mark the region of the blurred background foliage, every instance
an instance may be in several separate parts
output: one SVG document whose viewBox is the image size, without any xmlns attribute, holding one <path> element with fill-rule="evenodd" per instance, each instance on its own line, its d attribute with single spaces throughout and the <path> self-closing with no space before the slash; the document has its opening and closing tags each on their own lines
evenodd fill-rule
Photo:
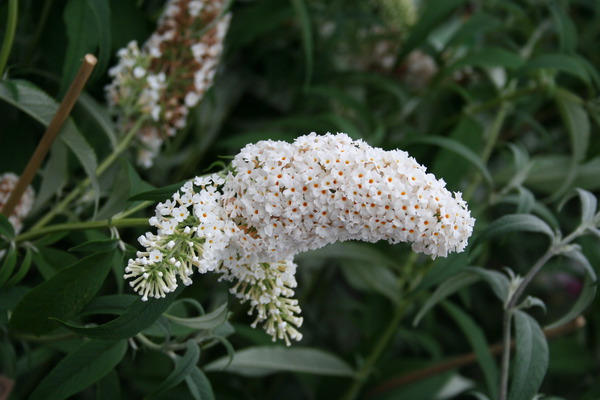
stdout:
<svg viewBox="0 0 600 400">
<path fill-rule="evenodd" d="M 235 0 L 231 6 L 233 17 L 216 83 L 188 119 L 188 126 L 171 139 L 150 170 L 138 170 L 132 160 L 124 156 L 99 178 L 99 209 L 95 215 L 87 194 L 56 218 L 55 222 L 107 219 L 130 206 L 129 197 L 154 187 L 164 187 L 216 169 L 214 163 L 236 154 L 245 144 L 265 139 L 288 140 L 310 132 L 345 132 L 376 147 L 406 150 L 454 191 L 462 191 L 477 221 L 473 241 L 494 221 L 507 214 L 533 214 L 565 234 L 578 225 L 581 207 L 572 199 L 559 212 L 558 203 L 576 187 L 597 193 L 600 188 L 600 0 Z M 501 341 L 502 305 L 484 282 L 460 290 L 413 325 L 413 319 L 438 285 L 471 264 L 498 272 L 507 266 L 523 276 L 545 251 L 548 239 L 530 232 L 515 232 L 486 241 L 472 251 L 435 260 L 411 253 L 408 245 L 341 243 L 299 256 L 297 297 L 304 311 L 303 341 L 293 346 L 320 349 L 353 369 L 352 377 L 333 365 L 334 373 L 319 373 L 313 363 L 304 370 L 274 356 L 272 364 L 260 366 L 265 355 L 248 356 L 248 363 L 225 373 L 218 362 L 230 344 L 236 351 L 274 345 L 263 331 L 251 329 L 246 306 L 231 301 L 229 323 L 202 345 L 199 357 L 192 350 L 176 352 L 204 369 L 217 399 L 340 399 L 356 381 L 359 398 L 394 399 L 465 399 L 471 389 L 495 397 L 490 380 L 498 373 L 495 360 L 480 349 Z M 109 67 L 116 62 L 115 52 L 133 39 L 143 42 L 153 31 L 164 2 L 160 0 L 20 0 L 16 36 L 4 78 L 33 84 L 58 102 L 73 78 L 85 52 L 98 55 L 99 63 L 71 117 L 99 161 L 111 153 L 115 126 L 103 96 Z M 85 242 L 110 238 L 106 229 L 47 235 L 30 244 L 33 264 L 21 284 L 0 294 L 1 372 L 16 381 L 11 399 L 28 398 L 53 368 L 87 341 L 60 328 L 51 341 L 13 333 L 5 326 L 11 312 L 24 293 L 82 257 L 70 249 Z M 550 360 L 540 392 L 566 399 L 597 399 L 600 395 L 599 301 L 597 297 L 585 313 L 586 326 L 549 341 Z M 75 398 L 139 398 L 149 395 L 173 372 L 173 360 L 161 350 L 130 339 L 128 348 L 101 351 L 119 359 L 118 365 L 80 393 Z M 565 257 L 554 258 L 533 281 L 530 292 L 546 302 L 547 311 L 532 310 L 542 327 L 569 311 L 581 292 L 584 271 Z M 87 175 L 81 157 L 57 143 L 33 184 L 39 196 L 24 233 Z M 7 100 L 0 103 L 0 171 L 21 172 L 43 132 L 43 125 Z M 226 285 L 209 276 L 198 276 L 184 294 L 213 311 L 227 299 Z M 399 377 L 474 351 L 478 358 L 466 366 L 429 374 L 407 385 L 394 384 Z M 113 268 L 98 291 L 102 295 L 130 293 L 122 280 L 122 269 L 133 248 L 128 253 L 114 252 Z M 212 398 L 191 392 L 182 377 L 155 398 Z M 596 272 L 600 266 L 598 239 L 585 237 L 578 242 Z M 156 325 L 145 332 L 146 337 L 163 338 L 190 333 L 173 330 L 159 313 Z M 121 240 L 134 246 L 144 228 L 122 228 Z M 90 319 L 79 313 L 71 319 L 81 324 L 109 322 L 106 311 Z M 0 1 L 0 31 L 4 32 L 10 2 Z M 3 85 L 1 99 L 10 97 L 10 85 Z M 135 215 L 149 217 L 153 206 Z M 28 253 L 21 251 L 18 259 L 21 264 Z M 378 346 L 384 347 L 369 365 Z"/>
</svg>

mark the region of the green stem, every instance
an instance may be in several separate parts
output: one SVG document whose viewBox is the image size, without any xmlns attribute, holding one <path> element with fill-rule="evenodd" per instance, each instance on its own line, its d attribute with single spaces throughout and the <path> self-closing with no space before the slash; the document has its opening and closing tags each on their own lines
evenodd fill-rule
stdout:
<svg viewBox="0 0 600 400">
<path fill-rule="evenodd" d="M 560 253 L 563 248 L 579 236 L 583 234 L 585 230 L 577 229 L 559 242 L 558 244 L 554 243 L 538 261 L 533 266 L 524 277 L 508 301 L 505 307 L 505 312 L 503 322 L 503 338 L 502 336 L 503 349 L 501 361 L 501 370 L 499 394 L 499 400 L 506 400 L 508 393 L 508 381 L 510 357 L 511 328 L 513 313 L 518 306 L 518 302 L 528 286 L 536 275 L 553 256 Z"/>
<path fill-rule="evenodd" d="M 501 104 L 508 103 L 514 100 L 534 93 L 540 91 L 540 88 L 537 86 L 533 86 L 529 87 L 514 91 L 509 94 L 499 96 L 481 104 L 473 105 L 465 107 L 465 113 L 470 115 L 485 111 Z"/>
<path fill-rule="evenodd" d="M 25 58 L 26 62 L 24 63 L 27 65 L 31 65 L 35 53 L 39 48 L 38 44 L 41 37 L 50 13 L 54 0 L 44 0 L 43 7 L 39 19 L 36 23 L 36 28 L 34 33 L 28 43 L 29 50 L 27 51 L 27 55 Z"/>
<path fill-rule="evenodd" d="M 144 201 L 128 210 L 126 210 L 120 213 L 117 214 L 112 218 L 117 219 L 122 219 L 140 210 L 144 209 L 154 203 L 150 201 Z"/>
<path fill-rule="evenodd" d="M 113 227 L 118 228 L 141 226 L 148 226 L 148 218 L 123 218 L 121 219 L 110 219 L 97 221 L 81 222 L 58 224 L 29 231 L 17 236 L 15 242 L 29 241 L 38 237 L 52 233 L 65 231 L 86 230 L 90 229 L 109 228 Z"/>
<path fill-rule="evenodd" d="M 69 195 L 68 195 L 42 218 L 30 229 L 37 230 L 43 227 L 57 215 L 61 213 L 77 199 L 81 197 L 84 191 L 90 184 L 89 176 L 73 189 Z M 134 125 L 110 155 L 100 164 L 96 170 L 96 176 L 102 175 L 128 146 L 135 136 L 139 129 L 146 120 L 141 117 Z"/>
<path fill-rule="evenodd" d="M 8 5 L 8 10 L 7 23 L 5 32 L 4 39 L 0 53 L 0 79 L 3 77 L 5 68 L 9 57 L 14 40 L 16 30 L 18 13 L 18 0 L 9 0 Z"/>
<path fill-rule="evenodd" d="M 484 165 L 488 162 L 492 152 L 496 144 L 510 107 L 509 103 L 502 103 L 500 108 L 492 124 L 486 133 L 486 141 L 481 156 L 481 160 Z M 474 175 L 474 177 L 469 186 L 465 191 L 464 198 L 469 200 L 478 186 L 481 182 L 482 178 L 481 174 Z"/>
<path fill-rule="evenodd" d="M 365 382 L 370 375 L 376 363 L 394 335 L 397 331 L 399 325 L 410 303 L 408 299 L 398 304 L 390 322 L 366 360 L 360 371 L 357 373 L 356 378 L 342 399 L 348 400 L 352 400 L 356 399 Z"/>
</svg>

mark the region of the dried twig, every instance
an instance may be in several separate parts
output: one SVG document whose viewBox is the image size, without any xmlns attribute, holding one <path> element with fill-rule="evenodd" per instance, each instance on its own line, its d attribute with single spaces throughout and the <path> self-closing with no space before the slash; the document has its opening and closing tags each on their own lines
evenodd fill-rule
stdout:
<svg viewBox="0 0 600 400">
<path fill-rule="evenodd" d="M 398 387 L 412 383 L 449 370 L 462 367 L 473 363 L 477 361 L 477 355 L 473 352 L 444 361 L 438 364 L 415 371 L 402 376 L 392 378 L 378 385 L 367 393 L 366 397 L 371 398 L 394 389 Z M 549 339 L 561 336 L 574 331 L 584 326 L 586 321 L 582 315 L 570 322 L 557 328 L 544 330 L 545 336 Z M 490 352 L 494 355 L 499 355 L 502 351 L 502 343 L 498 343 L 490 346 Z M 514 348 L 516 342 L 512 341 L 511 348 Z"/>
</svg>

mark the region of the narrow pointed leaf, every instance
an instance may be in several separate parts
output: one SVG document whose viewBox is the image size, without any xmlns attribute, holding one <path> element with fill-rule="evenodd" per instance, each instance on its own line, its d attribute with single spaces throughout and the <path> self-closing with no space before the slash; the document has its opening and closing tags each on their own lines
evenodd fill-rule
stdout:
<svg viewBox="0 0 600 400">
<path fill-rule="evenodd" d="M 553 231 L 547 223 L 534 215 L 528 214 L 510 214 L 502 217 L 491 223 L 483 233 L 475 239 L 472 245 L 472 249 L 482 242 L 498 235 L 513 232 L 536 232 L 546 234 L 552 241 L 555 235 Z"/>
<path fill-rule="evenodd" d="M 351 260 L 341 260 L 342 266 L 342 272 L 346 280 L 355 288 L 361 290 L 371 290 L 380 294 L 386 297 L 396 305 L 400 302 L 400 288 L 397 282 L 397 278 L 390 269 L 378 264 L 368 264 L 361 262 L 354 262 Z"/>
<path fill-rule="evenodd" d="M 317 349 L 296 347 L 292 348 L 269 346 L 259 346 L 237 351 L 228 367 L 226 367 L 229 360 L 227 356 L 205 365 L 205 371 L 225 371 L 247 376 L 261 376 L 279 372 L 299 372 L 322 375 L 354 377 L 355 371 L 345 362 L 332 354 Z"/>
<path fill-rule="evenodd" d="M 449 278 L 437 288 L 434 292 L 428 299 L 413 320 L 413 326 L 416 326 L 427 312 L 438 303 L 461 289 L 474 283 L 480 280 L 481 278 L 470 271 L 463 271 Z"/>
<path fill-rule="evenodd" d="M 590 84 L 590 76 L 586 68 L 577 57 L 561 53 L 547 53 L 545 54 L 541 54 L 535 57 L 524 66 L 523 70 L 528 71 L 538 69 L 554 69 L 560 72 L 566 73 L 578 78 L 586 84 Z"/>
<path fill-rule="evenodd" d="M 597 205 L 597 200 L 595 196 L 590 192 L 579 188 L 576 188 L 574 193 L 567 196 L 563 199 L 559 205 L 559 210 L 563 207 L 565 203 L 571 199 L 574 194 L 577 194 L 580 199 L 581 205 L 581 224 L 590 224 L 593 220 L 596 213 Z"/>
<path fill-rule="evenodd" d="M 32 251 L 29 247 L 26 251 L 25 256 L 21 263 L 20 263 L 16 273 L 10 278 L 6 284 L 6 287 L 11 287 L 17 284 L 25 277 L 31 266 L 33 249 Z"/>
<path fill-rule="evenodd" d="M 509 392 L 509 398 L 512 400 L 530 400 L 537 394 L 547 370 L 549 359 L 549 352 L 547 342 L 543 332 L 536 320 L 524 312 L 516 310 L 514 314 L 516 348 L 512 373 L 512 379 Z"/>
<path fill-rule="evenodd" d="M 111 372 L 115 366 L 119 363 L 125 354 L 127 347 L 126 341 L 107 342 L 101 341 L 92 341 L 87 343 L 70 353 L 57 364 L 43 379 L 31 395 L 30 400 L 59 400 L 66 399 L 98 381 Z"/>
<path fill-rule="evenodd" d="M 188 340 L 186 348 L 186 351 L 183 357 L 176 356 L 175 361 L 175 367 L 173 370 L 148 397 L 151 398 L 163 393 L 186 379 L 197 365 L 200 355 L 199 345 L 192 340 Z"/>
<path fill-rule="evenodd" d="M 10 322 L 11 329 L 26 333 L 40 335 L 59 327 L 51 318 L 67 320 L 75 316 L 95 295 L 102 285 L 111 268 L 113 253 L 102 253 L 86 257 L 65 268 L 58 271 L 49 279 L 31 290 L 21 301 L 14 310 Z"/>
<path fill-rule="evenodd" d="M 313 39 L 312 28 L 309 14 L 304 0 L 290 0 L 293 6 L 300 24 L 302 36 L 302 43 L 305 61 L 305 87 L 309 86 L 312 78 L 313 68 Z"/>
<path fill-rule="evenodd" d="M 185 379 L 185 381 L 192 396 L 194 400 L 215 400 L 215 398 L 212 387 L 209 380 L 201 369 L 195 366 L 190 373 Z"/>
<path fill-rule="evenodd" d="M 445 309 L 458 325 L 468 340 L 476 355 L 487 385 L 490 394 L 492 398 L 497 398 L 497 385 L 499 374 L 496 363 L 490 351 L 489 345 L 482 330 L 470 316 L 458 307 L 449 302 L 444 302 L 443 305 Z"/>
<path fill-rule="evenodd" d="M 137 201 L 141 200 L 156 201 L 164 201 L 170 198 L 177 190 L 181 188 L 186 181 L 183 181 L 178 183 L 172 184 L 164 187 L 143 192 L 135 195 L 129 198 L 128 201 Z"/>
<path fill-rule="evenodd" d="M 410 31 L 410 33 L 403 45 L 403 49 L 398 59 L 399 62 L 413 50 L 426 40 L 431 31 L 437 27 L 456 9 L 466 1 L 464 0 L 444 0 L 446 1 L 436 3 L 435 6 L 425 7 L 419 19 L 414 27 Z"/>
<path fill-rule="evenodd" d="M 5 239 L 10 240 L 15 237 L 15 232 L 11 222 L 9 221 L 7 217 L 2 214 L 0 214 L 0 235 L 4 237 Z"/>
<path fill-rule="evenodd" d="M 505 301 L 508 295 L 509 281 L 505 275 L 496 271 L 487 270 L 479 267 L 466 267 L 457 274 L 446 279 L 434 292 L 428 299 L 418 313 L 413 321 L 413 326 L 416 326 L 427 312 L 438 303 L 465 287 L 470 285 L 482 279 L 488 283 L 495 294 L 501 301 Z"/>
<path fill-rule="evenodd" d="M 181 285 L 174 293 L 170 293 L 165 299 L 150 299 L 144 302 L 141 297 L 136 300 L 118 317 L 113 320 L 101 325 L 93 327 L 85 327 L 73 325 L 60 320 L 55 321 L 68 329 L 80 335 L 100 340 L 116 340 L 129 338 L 147 328 L 155 322 L 167 309 L 177 297 L 178 294 L 184 289 Z"/>
<path fill-rule="evenodd" d="M 441 147 L 458 155 L 473 165 L 481 174 L 487 183 L 491 186 L 493 185 L 493 180 L 487 168 L 483 163 L 478 155 L 476 154 L 469 148 L 463 144 L 455 140 L 437 136 L 435 137 L 421 137 L 410 141 L 409 144 L 417 143 L 427 144 Z"/>
<path fill-rule="evenodd" d="M 579 251 L 572 251 L 563 254 L 584 267 L 584 271 L 585 275 L 583 288 L 577 300 L 569 311 L 562 317 L 558 320 L 545 327 L 548 329 L 557 327 L 567 323 L 579 316 L 594 299 L 597 291 L 597 276 L 595 270 L 584 255 Z"/>
<path fill-rule="evenodd" d="M 503 48 L 490 46 L 475 51 L 467 55 L 463 58 L 459 60 L 452 66 L 452 70 L 460 69 L 468 66 L 477 67 L 502 67 L 515 69 L 521 67 L 524 63 L 523 58 L 517 54 Z"/>
<path fill-rule="evenodd" d="M 63 94 L 75 76 L 83 58 L 87 53 L 98 54 L 98 64 L 92 76 L 92 80 L 103 74 L 110 59 L 111 43 L 111 33 L 110 2 L 106 0 L 70 0 L 66 5 L 63 17 L 65 23 L 68 42 L 63 69 L 61 88 Z"/>
<path fill-rule="evenodd" d="M 207 330 L 212 329 L 226 322 L 228 315 L 228 310 L 227 303 L 226 302 L 211 312 L 197 317 L 185 318 L 173 316 L 165 313 L 165 317 L 177 324 L 192 328 L 199 330 Z"/>
<path fill-rule="evenodd" d="M 4 285 L 12 274 L 15 267 L 17 263 L 17 251 L 15 246 L 11 246 L 8 251 L 1 263 L 0 268 L 0 288 L 4 286 Z"/>
</svg>

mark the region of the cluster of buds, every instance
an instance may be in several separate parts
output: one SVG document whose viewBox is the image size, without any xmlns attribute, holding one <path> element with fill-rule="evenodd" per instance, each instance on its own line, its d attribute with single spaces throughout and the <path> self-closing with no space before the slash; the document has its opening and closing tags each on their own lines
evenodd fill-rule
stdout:
<svg viewBox="0 0 600 400">
<path fill-rule="evenodd" d="M 140 118 L 145 120 L 137 135 L 139 147 L 138 162 L 145 167 L 151 166 L 165 138 L 173 135 L 185 126 L 187 116 L 191 108 L 197 105 L 212 84 L 223 46 L 223 41 L 229 25 L 230 14 L 224 14 L 225 0 L 169 0 L 159 21 L 157 29 L 140 49 L 134 40 L 118 52 L 119 63 L 108 71 L 113 80 L 106 88 L 109 104 L 118 110 L 122 117 L 124 126 L 130 129 Z"/>
<path fill-rule="evenodd" d="M 137 254 L 137 258 L 129 260 L 125 275 L 132 287 L 146 299 L 150 297 L 163 297 L 177 287 L 177 275 L 185 285 L 191 283 L 191 275 L 196 268 L 200 273 L 215 271 L 228 281 L 237 282 L 230 290 L 244 301 L 249 301 L 257 316 L 254 325 L 265 320 L 266 331 L 276 339 L 301 339 L 301 334 L 295 329 L 303 323 L 297 301 L 292 298 L 296 284 L 293 259 L 296 254 L 338 241 L 359 240 L 370 242 L 385 240 L 391 243 L 411 242 L 413 250 L 436 257 L 463 251 L 472 232 L 474 221 L 459 193 L 453 194 L 446 189 L 443 180 L 438 180 L 404 151 L 387 151 L 372 147 L 362 141 L 354 141 L 345 134 L 319 136 L 312 133 L 296 139 L 294 143 L 263 141 L 245 147 L 232 161 L 233 171 L 224 176 L 198 177 L 184 185 L 171 199 L 159 204 L 149 223 L 158 229 L 157 234 L 148 233 L 138 240 L 147 250 Z"/>
<path fill-rule="evenodd" d="M 296 285 L 295 274 L 296 267 L 291 258 L 275 262 L 261 262 L 250 256 L 242 256 L 238 244 L 252 237 L 251 227 L 230 219 L 223 205 L 223 192 L 226 181 L 216 174 L 206 177 L 198 177 L 186 183 L 168 200 L 157 205 L 155 215 L 148 222 L 157 229 L 157 234 L 147 233 L 139 238 L 139 242 L 147 250 L 138 252 L 135 259 L 130 259 L 124 277 L 131 280 L 130 284 L 146 301 L 149 297 L 162 298 L 177 288 L 177 275 L 186 286 L 192 283 L 191 276 L 196 269 L 199 273 L 214 272 L 221 274 L 221 279 L 237 283 L 229 290 L 243 301 L 249 301 L 251 306 L 249 313 L 257 312 L 253 327 L 263 320 L 266 331 L 275 338 L 282 339 L 289 344 L 291 339 L 301 340 L 302 335 L 294 328 L 302 326 L 302 318 L 298 317 L 300 310 L 295 299 L 290 298 L 294 295 L 293 289 Z"/>
<path fill-rule="evenodd" d="M 35 194 L 33 189 L 30 185 L 23 194 L 16 207 L 8 218 L 17 234 L 22 228 L 22 222 L 29 213 L 32 207 L 35 198 Z M 2 210 L 8 200 L 18 181 L 19 177 L 13 173 L 4 173 L 0 175 L 0 210 Z"/>
</svg>

